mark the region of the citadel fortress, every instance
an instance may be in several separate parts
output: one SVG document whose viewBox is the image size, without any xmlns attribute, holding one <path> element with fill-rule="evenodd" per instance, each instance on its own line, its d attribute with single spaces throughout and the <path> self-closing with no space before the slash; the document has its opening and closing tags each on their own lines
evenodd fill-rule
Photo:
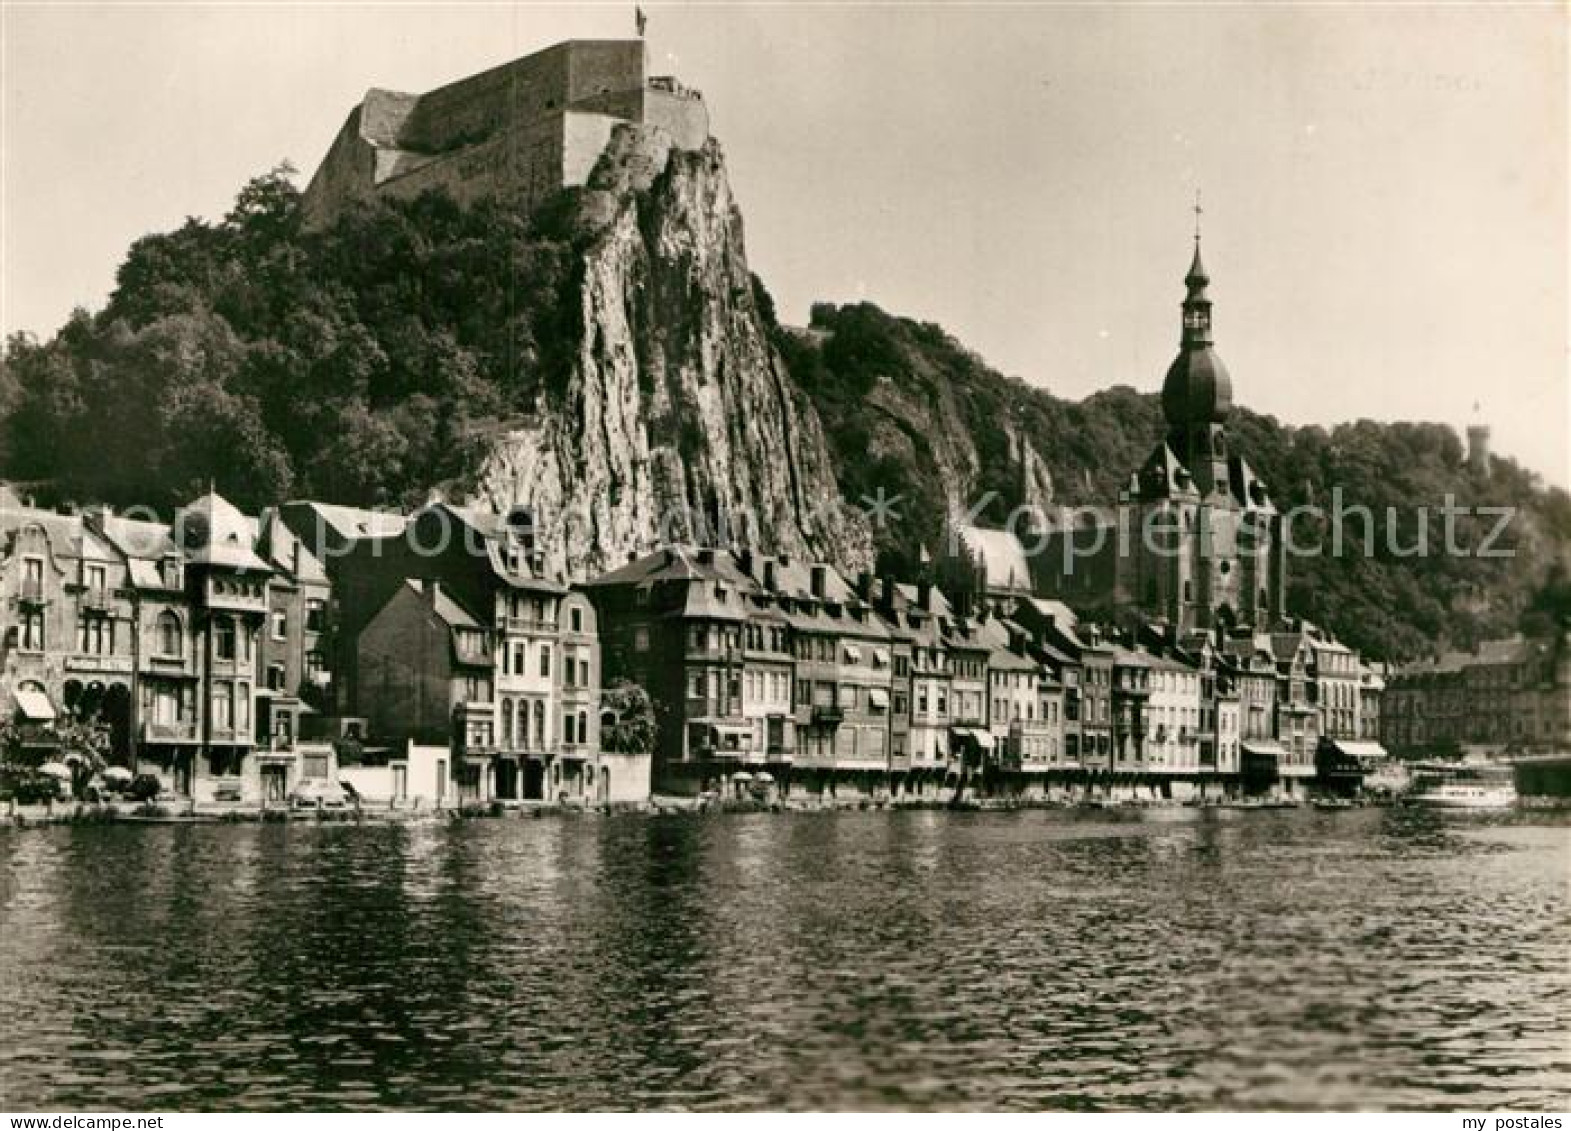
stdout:
<svg viewBox="0 0 1571 1131">
<path fill-rule="evenodd" d="M 619 123 L 632 123 L 663 132 L 677 149 L 699 150 L 709 138 L 708 112 L 701 95 L 668 76 L 648 76 L 643 40 L 570 40 L 420 95 L 372 88 L 352 110 L 306 190 L 304 208 L 309 224 L 324 225 L 349 203 L 382 195 L 409 199 L 439 189 L 465 205 L 483 197 L 505 197 L 527 209 L 564 187 L 584 185 Z"/>
</svg>

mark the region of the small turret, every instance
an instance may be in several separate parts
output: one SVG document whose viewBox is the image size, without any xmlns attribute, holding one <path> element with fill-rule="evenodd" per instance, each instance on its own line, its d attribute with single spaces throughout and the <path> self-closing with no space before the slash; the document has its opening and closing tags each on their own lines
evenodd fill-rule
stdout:
<svg viewBox="0 0 1571 1131">
<path fill-rule="evenodd" d="M 1466 430 L 1468 447 L 1467 458 L 1469 469 L 1476 475 L 1487 476 L 1491 468 L 1491 456 L 1490 445 L 1491 431 L 1488 425 L 1482 421 L 1479 402 L 1475 402 L 1473 409 L 1473 418 Z"/>
</svg>

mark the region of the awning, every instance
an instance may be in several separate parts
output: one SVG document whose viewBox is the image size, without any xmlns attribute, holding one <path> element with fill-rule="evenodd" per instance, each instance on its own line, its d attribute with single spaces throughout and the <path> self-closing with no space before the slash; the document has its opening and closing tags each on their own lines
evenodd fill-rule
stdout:
<svg viewBox="0 0 1571 1131">
<path fill-rule="evenodd" d="M 1246 753 L 1263 756 L 1269 756 L 1280 760 L 1287 757 L 1287 751 L 1278 744 L 1270 742 L 1262 742 L 1246 741 L 1241 743 L 1242 750 Z"/>
<path fill-rule="evenodd" d="M 1362 761 L 1384 761 L 1389 758 L 1389 754 L 1380 743 L 1371 741 L 1359 741 L 1332 739 L 1332 745 L 1344 754 Z"/>
<path fill-rule="evenodd" d="M 880 647 L 874 650 L 875 665 L 882 667 L 888 667 L 890 664 L 890 654 L 887 649 Z"/>
<path fill-rule="evenodd" d="M 752 737 L 753 729 L 749 723 L 731 723 L 721 722 L 710 724 L 710 728 L 718 735 L 729 735 L 741 737 Z"/>
<path fill-rule="evenodd" d="M 14 692 L 17 708 L 26 719 L 33 721 L 49 721 L 55 719 L 56 712 L 48 696 L 44 692 L 28 689 L 21 689 Z"/>
<path fill-rule="evenodd" d="M 847 662 L 854 663 L 859 663 L 861 656 L 860 648 L 853 644 L 846 644 L 844 647 L 844 657 Z"/>
<path fill-rule="evenodd" d="M 868 691 L 870 704 L 874 707 L 882 709 L 887 709 L 889 704 L 889 698 L 887 689 L 876 687 L 870 687 Z"/>
<path fill-rule="evenodd" d="M 950 732 L 952 738 L 957 738 L 963 741 L 973 741 L 984 747 L 992 747 L 993 737 L 990 731 L 975 728 L 951 727 Z"/>
</svg>

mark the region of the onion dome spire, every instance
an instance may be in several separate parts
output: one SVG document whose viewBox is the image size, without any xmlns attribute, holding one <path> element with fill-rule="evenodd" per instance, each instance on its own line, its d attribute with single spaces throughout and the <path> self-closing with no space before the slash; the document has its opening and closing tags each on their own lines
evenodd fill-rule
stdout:
<svg viewBox="0 0 1571 1131">
<path fill-rule="evenodd" d="M 1182 304 L 1182 327 L 1180 353 L 1169 368 L 1163 388 L 1163 407 L 1170 429 L 1178 435 L 1187 435 L 1193 428 L 1222 422 L 1232 408 L 1231 382 L 1225 367 L 1213 349 L 1211 302 L 1207 290 L 1210 279 L 1202 260 L 1200 241 L 1200 219 L 1202 212 L 1197 193 L 1194 209 L 1196 220 L 1193 259 L 1185 277 L 1186 295 Z"/>
</svg>

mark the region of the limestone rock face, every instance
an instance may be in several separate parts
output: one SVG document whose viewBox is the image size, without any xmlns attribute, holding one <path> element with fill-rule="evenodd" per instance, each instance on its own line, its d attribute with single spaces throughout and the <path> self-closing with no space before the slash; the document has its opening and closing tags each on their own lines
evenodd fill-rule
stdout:
<svg viewBox="0 0 1571 1131">
<path fill-rule="evenodd" d="M 586 238 L 579 296 L 582 334 L 567 382 L 543 397 L 530 424 L 496 436 L 485 456 L 467 501 L 505 513 L 519 504 L 531 507 L 547 571 L 576 579 L 592 576 L 664 541 L 693 540 L 822 558 L 851 571 L 871 563 L 872 539 L 862 513 L 841 505 L 827 445 L 814 409 L 786 372 L 758 308 L 745 255 L 742 222 L 716 141 L 698 150 L 677 149 L 658 127 L 619 125 L 579 205 L 578 223 Z"/>
</svg>

